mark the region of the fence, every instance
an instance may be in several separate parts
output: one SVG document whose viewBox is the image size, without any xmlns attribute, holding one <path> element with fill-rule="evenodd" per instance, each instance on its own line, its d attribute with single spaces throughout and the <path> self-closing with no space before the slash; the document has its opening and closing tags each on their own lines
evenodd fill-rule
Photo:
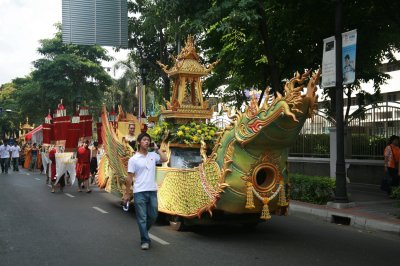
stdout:
<svg viewBox="0 0 400 266">
<path fill-rule="evenodd" d="M 348 139 L 344 141 L 349 146 L 344 148 L 347 152 L 346 157 L 350 159 L 383 159 L 383 152 L 388 138 L 392 135 L 400 135 L 400 104 L 395 102 L 387 102 L 375 105 L 371 105 L 353 112 L 353 113 L 347 124 Z M 329 157 L 329 128 L 335 125 L 323 112 L 318 112 L 313 120 L 307 120 L 302 130 L 295 143 L 289 152 L 290 156 L 303 157 Z"/>
<path fill-rule="evenodd" d="M 381 103 L 375 106 L 368 106 L 359 112 L 352 116 L 348 123 L 348 127 L 351 133 L 351 158 L 356 159 L 383 159 L 383 151 L 386 145 L 388 138 L 392 135 L 400 135 L 400 104 L 393 102 L 387 102 L 385 103 Z"/>
<path fill-rule="evenodd" d="M 317 112 L 313 119 L 307 119 L 299 135 L 296 140 L 294 145 L 290 148 L 289 153 L 290 156 L 301 157 L 329 157 L 330 153 L 330 149 L 329 128 L 333 127 L 333 123 L 329 120 L 327 116 L 321 112 Z"/>
</svg>

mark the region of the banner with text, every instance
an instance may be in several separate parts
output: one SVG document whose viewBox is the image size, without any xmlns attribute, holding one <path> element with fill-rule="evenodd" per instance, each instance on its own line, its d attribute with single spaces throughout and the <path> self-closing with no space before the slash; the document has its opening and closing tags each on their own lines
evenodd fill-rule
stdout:
<svg viewBox="0 0 400 266">
<path fill-rule="evenodd" d="M 322 83 L 321 83 L 323 87 L 332 87 L 336 86 L 336 67 L 335 60 L 336 62 L 335 55 L 335 37 L 333 36 L 323 40 L 324 44 L 323 45 L 323 51 L 322 72 Z"/>
<path fill-rule="evenodd" d="M 343 33 L 342 34 L 342 58 L 343 80 L 343 85 L 352 84 L 355 80 L 356 47 L 357 30 L 353 30 Z M 323 40 L 323 50 L 322 73 L 322 83 L 321 83 L 323 87 L 336 87 L 336 58 L 335 37 L 333 36 Z"/>
</svg>

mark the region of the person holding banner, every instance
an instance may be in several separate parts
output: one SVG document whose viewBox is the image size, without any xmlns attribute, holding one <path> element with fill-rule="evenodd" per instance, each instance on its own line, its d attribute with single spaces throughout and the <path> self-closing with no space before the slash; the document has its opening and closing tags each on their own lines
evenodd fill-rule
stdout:
<svg viewBox="0 0 400 266">
<path fill-rule="evenodd" d="M 90 149 L 88 148 L 89 142 L 90 141 L 86 141 L 82 146 L 78 148 L 77 153 L 76 175 L 78 179 L 78 192 L 82 192 L 81 188 L 81 184 L 83 183 L 86 189 L 87 194 L 88 193 L 92 192 L 89 188 L 90 167 L 91 153 Z"/>
<path fill-rule="evenodd" d="M 48 155 L 50 162 L 51 160 L 50 172 L 49 174 L 51 182 L 52 190 L 51 188 L 51 193 L 54 193 L 55 191 L 56 184 L 57 180 L 56 173 L 56 156 L 55 158 L 56 152 L 57 152 L 56 147 L 51 148 Z M 60 192 L 63 192 L 63 188 L 65 187 L 65 179 L 64 175 L 62 175 L 59 180 L 58 182 L 60 185 Z"/>
</svg>

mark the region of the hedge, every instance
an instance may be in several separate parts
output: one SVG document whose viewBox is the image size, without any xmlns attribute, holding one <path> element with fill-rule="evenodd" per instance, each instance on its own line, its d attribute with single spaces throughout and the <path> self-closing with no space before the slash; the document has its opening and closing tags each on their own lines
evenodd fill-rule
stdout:
<svg viewBox="0 0 400 266">
<path fill-rule="evenodd" d="M 391 193 L 391 198 L 396 199 L 400 199 L 400 187 L 397 187 L 393 189 Z"/>
<path fill-rule="evenodd" d="M 295 173 L 290 175 L 291 189 L 290 193 L 291 199 L 306 202 L 324 205 L 325 204 L 332 199 L 334 195 L 335 181 L 329 177 L 321 176 L 309 176 Z"/>
</svg>

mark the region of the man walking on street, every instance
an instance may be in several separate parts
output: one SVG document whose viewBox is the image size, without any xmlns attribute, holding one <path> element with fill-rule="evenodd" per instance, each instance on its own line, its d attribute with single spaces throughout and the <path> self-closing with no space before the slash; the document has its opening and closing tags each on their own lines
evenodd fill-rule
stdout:
<svg viewBox="0 0 400 266">
<path fill-rule="evenodd" d="M 167 156 L 154 143 L 154 152 L 148 152 L 152 138 L 146 133 L 142 133 L 137 137 L 138 147 L 138 151 L 128 160 L 128 176 L 126 180 L 126 191 L 124 195 L 124 205 L 130 200 L 130 190 L 133 183 L 133 195 L 137 222 L 141 237 L 141 248 L 146 251 L 150 246 L 150 240 L 148 232 L 151 226 L 156 220 L 158 212 L 157 192 L 156 173 L 156 162 L 167 162 Z"/>
<path fill-rule="evenodd" d="M 12 161 L 13 165 L 13 171 L 19 171 L 18 164 L 19 166 L 19 156 L 21 149 L 15 141 L 14 144 L 11 148 Z"/>
<path fill-rule="evenodd" d="M 4 173 L 8 174 L 9 162 L 11 155 L 11 149 L 6 140 L 3 142 L 5 143 L 0 145 L 0 161 L 2 173 Z"/>
</svg>

